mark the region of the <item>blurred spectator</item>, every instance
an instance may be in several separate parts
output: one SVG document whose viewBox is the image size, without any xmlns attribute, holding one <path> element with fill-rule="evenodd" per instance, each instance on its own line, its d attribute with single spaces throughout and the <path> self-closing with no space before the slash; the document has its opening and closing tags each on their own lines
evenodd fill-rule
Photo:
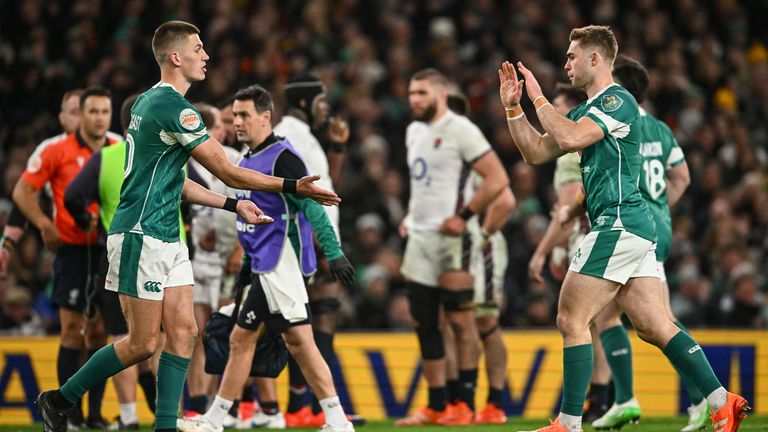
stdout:
<svg viewBox="0 0 768 432">
<path fill-rule="evenodd" d="M 46 331 L 39 317 L 32 307 L 32 296 L 26 288 L 16 286 L 11 288 L 5 292 L 0 301 L 0 336 L 38 336 L 45 335 Z"/>
<path fill-rule="evenodd" d="M 755 328 L 768 328 L 768 310 L 764 293 L 759 291 L 756 270 L 749 264 L 744 263 L 735 269 L 731 278 L 730 291 L 720 302 L 720 310 L 724 318 L 723 324 L 730 327 Z"/>
</svg>

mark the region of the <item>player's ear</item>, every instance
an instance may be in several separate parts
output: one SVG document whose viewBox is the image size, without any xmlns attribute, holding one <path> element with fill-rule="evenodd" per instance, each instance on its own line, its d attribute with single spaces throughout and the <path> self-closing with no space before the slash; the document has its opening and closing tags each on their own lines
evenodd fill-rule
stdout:
<svg viewBox="0 0 768 432">
<path fill-rule="evenodd" d="M 592 52 L 590 56 L 590 63 L 593 67 L 597 65 L 601 61 L 601 57 L 599 53 L 596 50 Z"/>
<path fill-rule="evenodd" d="M 181 54 L 177 51 L 171 51 L 169 54 L 169 60 L 171 64 L 178 67 L 181 66 Z"/>
</svg>

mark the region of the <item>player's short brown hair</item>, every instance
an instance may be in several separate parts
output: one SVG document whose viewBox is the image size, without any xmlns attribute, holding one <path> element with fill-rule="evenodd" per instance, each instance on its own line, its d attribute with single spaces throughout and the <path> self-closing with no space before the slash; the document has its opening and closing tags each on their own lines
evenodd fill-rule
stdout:
<svg viewBox="0 0 768 432">
<path fill-rule="evenodd" d="M 576 28 L 571 31 L 569 38 L 570 42 L 578 41 L 582 48 L 590 47 L 598 50 L 602 56 L 608 60 L 612 64 L 616 57 L 618 50 L 618 43 L 610 27 L 606 26 L 591 25 L 586 27 Z"/>
<path fill-rule="evenodd" d="M 159 26 L 155 32 L 152 41 L 152 48 L 156 61 L 160 65 L 167 61 L 167 57 L 174 45 L 185 39 L 190 35 L 200 33 L 199 29 L 195 25 L 182 21 L 175 20 L 166 22 Z"/>
<path fill-rule="evenodd" d="M 427 80 L 434 85 L 437 85 L 443 87 L 448 87 L 449 82 L 445 75 L 436 69 L 432 68 L 426 68 L 428 69 L 423 69 L 415 73 L 411 78 L 412 81 L 418 81 Z"/>
</svg>

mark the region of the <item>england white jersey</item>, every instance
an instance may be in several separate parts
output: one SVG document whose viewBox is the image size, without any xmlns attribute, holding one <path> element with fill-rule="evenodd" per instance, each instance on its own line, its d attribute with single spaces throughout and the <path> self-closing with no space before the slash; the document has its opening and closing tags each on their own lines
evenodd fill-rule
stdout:
<svg viewBox="0 0 768 432">
<path fill-rule="evenodd" d="M 317 139 L 312 133 L 309 125 L 303 121 L 290 115 L 284 115 L 279 123 L 274 127 L 273 131 L 275 135 L 287 138 L 302 157 L 307 168 L 309 175 L 319 175 L 321 178 L 315 183 L 319 186 L 330 191 L 334 191 L 333 185 L 330 175 L 329 166 L 326 153 Z M 338 237 L 339 233 L 339 208 L 336 206 L 323 206 L 329 218 Z"/>
<path fill-rule="evenodd" d="M 288 115 L 284 115 L 279 123 L 275 126 L 274 131 L 275 135 L 287 138 L 302 157 L 310 175 L 319 175 L 322 177 L 315 183 L 319 186 L 325 189 L 333 191 L 333 187 L 329 172 L 329 166 L 326 154 L 320 143 L 312 133 L 308 124 L 295 117 Z"/>
<path fill-rule="evenodd" d="M 409 164 L 411 193 L 409 204 L 409 213 L 405 223 L 408 231 L 437 231 L 444 220 L 457 212 L 460 208 L 468 203 L 466 192 L 472 164 L 492 148 L 478 127 L 467 118 L 449 111 L 438 120 L 429 124 L 419 121 L 411 122 L 406 131 L 407 160 Z"/>
</svg>

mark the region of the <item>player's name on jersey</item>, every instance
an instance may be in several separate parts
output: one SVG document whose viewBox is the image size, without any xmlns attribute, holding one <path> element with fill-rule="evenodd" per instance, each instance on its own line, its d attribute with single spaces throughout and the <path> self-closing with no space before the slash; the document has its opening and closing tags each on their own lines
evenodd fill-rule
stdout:
<svg viewBox="0 0 768 432">
<path fill-rule="evenodd" d="M 140 116 L 136 114 L 131 114 L 131 117 L 128 130 L 129 129 L 138 130 L 140 126 L 140 124 L 142 120 L 142 116 Z"/>
<path fill-rule="evenodd" d="M 662 143 L 659 141 L 655 141 L 651 142 L 640 143 L 640 154 L 644 157 L 651 157 L 662 156 L 663 152 Z"/>
</svg>

